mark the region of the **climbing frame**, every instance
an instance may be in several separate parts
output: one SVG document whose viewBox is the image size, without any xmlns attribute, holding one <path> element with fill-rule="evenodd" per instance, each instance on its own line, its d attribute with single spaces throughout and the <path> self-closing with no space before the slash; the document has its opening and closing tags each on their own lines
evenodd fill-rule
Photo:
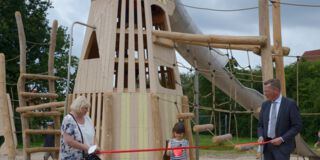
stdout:
<svg viewBox="0 0 320 160">
<path fill-rule="evenodd" d="M 60 119 L 61 113 L 56 109 L 64 106 L 64 102 L 55 102 L 55 100 L 58 96 L 55 92 L 55 80 L 59 80 L 59 77 L 54 76 L 54 55 L 56 43 L 56 37 L 58 25 L 56 19 L 53 23 L 50 41 L 49 51 L 48 70 L 48 75 L 32 74 L 26 72 L 26 39 L 22 20 L 20 12 L 15 13 L 19 36 L 20 52 L 20 76 L 18 80 L 17 85 L 19 101 L 19 107 L 15 110 L 20 113 L 22 129 L 24 160 L 31 160 L 31 153 L 42 152 L 55 152 L 57 158 L 58 157 L 60 144 Z M 55 147 L 31 147 L 31 135 L 39 135 L 48 134 L 55 134 Z M 36 117 L 41 117 L 39 118 L 50 117 L 54 122 L 54 130 L 34 129 L 30 128 L 29 120 Z M 44 80 L 48 80 L 48 92 L 44 93 L 40 93 L 35 90 L 30 90 L 30 88 L 26 87 L 26 82 L 30 81 L 31 79 L 34 83 L 43 81 Z M 35 101 L 40 99 L 42 101 Z M 45 100 L 46 102 L 42 102 Z"/>
</svg>

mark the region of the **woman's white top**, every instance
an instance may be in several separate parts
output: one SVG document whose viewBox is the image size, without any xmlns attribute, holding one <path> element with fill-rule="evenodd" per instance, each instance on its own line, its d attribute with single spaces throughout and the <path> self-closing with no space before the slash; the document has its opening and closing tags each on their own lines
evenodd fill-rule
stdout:
<svg viewBox="0 0 320 160">
<path fill-rule="evenodd" d="M 88 115 L 85 115 L 85 123 L 83 124 L 78 123 L 80 128 L 82 132 L 84 143 L 84 144 L 88 144 L 86 145 L 90 146 L 94 145 L 94 135 L 95 133 L 93 124 L 91 120 Z"/>
</svg>

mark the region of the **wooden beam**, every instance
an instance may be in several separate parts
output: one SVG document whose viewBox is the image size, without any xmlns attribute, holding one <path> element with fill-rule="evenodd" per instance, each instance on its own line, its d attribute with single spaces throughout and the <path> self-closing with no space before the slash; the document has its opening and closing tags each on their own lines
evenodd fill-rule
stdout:
<svg viewBox="0 0 320 160">
<path fill-rule="evenodd" d="M 189 113 L 191 112 L 187 113 L 181 113 L 177 114 L 177 119 L 190 119 L 194 118 L 194 113 Z"/>
<path fill-rule="evenodd" d="M 103 98 L 103 111 L 102 122 L 102 126 L 103 130 L 102 131 L 101 148 L 103 148 L 106 150 L 112 150 L 113 148 L 113 141 L 114 137 L 113 132 L 113 112 L 113 98 L 111 93 L 104 93 Z M 106 155 L 103 155 L 103 159 L 111 159 L 112 157 L 111 153 Z"/>
<path fill-rule="evenodd" d="M 283 56 L 282 44 L 281 25 L 280 5 L 280 0 L 275 0 L 273 4 L 272 2 L 272 8 L 273 26 L 273 33 L 274 51 L 275 55 L 278 55 L 274 57 L 276 69 L 275 68 L 276 74 L 276 78 L 280 80 L 281 84 L 281 91 L 283 96 L 286 96 L 286 86 L 285 77 L 284 64 L 282 54 Z"/>
<path fill-rule="evenodd" d="M 19 92 L 21 93 L 19 94 L 25 98 L 58 98 L 58 95 L 55 93 L 41 93 L 25 92 Z"/>
<path fill-rule="evenodd" d="M 25 151 L 28 153 L 44 152 L 55 152 L 60 150 L 60 147 L 36 147 L 32 148 L 25 148 Z"/>
<path fill-rule="evenodd" d="M 19 40 L 20 56 L 20 73 L 26 73 L 26 43 L 26 39 L 24 29 L 23 22 L 21 17 L 21 13 L 17 11 L 16 13 L 15 11 L 15 15 L 18 31 Z"/>
<path fill-rule="evenodd" d="M 39 109 L 43 109 L 55 107 L 60 107 L 64 106 L 65 102 L 49 102 L 51 103 L 42 104 L 31 106 L 20 107 L 16 108 L 16 111 L 19 112 L 24 112 L 31 111 Z"/>
<path fill-rule="evenodd" d="M 152 113 L 154 129 L 154 137 L 155 147 L 163 147 L 163 141 L 161 124 L 158 122 L 161 122 L 159 104 L 159 97 L 156 95 L 152 94 L 151 97 L 151 101 Z M 160 152 L 155 153 L 156 157 L 153 159 L 161 159 L 162 157 L 162 153 Z"/>
<path fill-rule="evenodd" d="M 232 137 L 232 136 L 230 133 L 228 134 L 223 135 L 215 136 L 212 138 L 212 142 L 215 144 L 219 144 L 225 141 L 231 141 Z"/>
<path fill-rule="evenodd" d="M 54 54 L 56 46 L 56 38 L 58 26 L 58 24 L 57 20 L 54 20 L 52 26 L 52 28 L 50 38 L 49 56 L 48 59 L 48 75 L 53 76 L 54 74 Z"/>
<path fill-rule="evenodd" d="M 43 130 L 39 129 L 41 130 L 37 129 L 39 130 L 35 129 L 27 129 L 23 131 L 27 134 L 52 134 L 57 135 L 61 134 L 61 131 L 57 129 L 54 130 L 54 129 Z"/>
<path fill-rule="evenodd" d="M 6 89 L 6 74 L 5 61 L 5 57 L 3 53 L 0 53 L 0 105 L 1 119 L 3 122 L 7 122 L 8 123 L 3 123 L 4 130 L 4 134 L 5 142 L 8 153 L 8 159 L 10 160 L 14 160 L 15 158 L 15 150 L 14 139 L 12 131 L 12 129 L 10 121 L 11 117 L 10 118 L 10 113 L 8 105 Z"/>
<path fill-rule="evenodd" d="M 55 109 L 57 110 L 55 111 L 63 112 L 64 114 L 64 107 L 60 107 Z"/>
<path fill-rule="evenodd" d="M 182 40 L 174 41 L 173 40 L 166 38 L 162 38 L 154 36 L 153 37 L 153 42 L 156 44 L 161 45 L 165 47 L 171 48 L 175 48 L 175 43 L 181 43 L 193 45 L 208 47 L 214 48 L 229 49 L 239 50 L 246 51 L 251 51 L 256 54 L 260 56 L 261 51 L 261 47 L 258 45 L 245 45 L 227 44 L 223 44 L 207 43 L 191 41 L 180 41 Z M 291 48 L 286 47 L 282 47 L 282 52 L 284 56 L 289 55 L 290 49 Z M 272 47 L 272 52 L 275 53 L 275 49 L 276 48 Z"/>
<path fill-rule="evenodd" d="M 272 51 L 270 43 L 270 38 L 269 19 L 269 11 L 268 0 L 259 0 L 259 30 L 260 36 L 265 37 L 266 37 L 265 45 L 262 45 L 261 51 L 262 71 L 262 76 L 263 82 L 273 78 L 273 74 L 272 55 Z"/>
<path fill-rule="evenodd" d="M 289 55 L 290 51 L 290 48 L 288 47 L 282 47 L 282 55 L 280 56 L 285 56 Z M 278 55 L 277 52 L 278 52 L 275 48 L 275 46 L 272 46 L 272 53 L 276 55 Z"/>
<path fill-rule="evenodd" d="M 47 75 L 31 74 L 21 74 L 21 78 L 25 79 L 34 80 L 57 80 L 61 79 L 60 77 Z"/>
<path fill-rule="evenodd" d="M 60 116 L 61 114 L 61 112 L 57 111 L 52 111 L 50 112 L 26 112 L 21 114 L 21 116 L 26 117 L 26 118 L 29 117 L 45 117 L 56 116 Z"/>
<path fill-rule="evenodd" d="M 213 124 L 205 124 L 201 125 L 194 125 L 193 130 L 195 132 L 202 132 L 206 131 L 207 132 L 213 130 L 214 126 Z"/>
<path fill-rule="evenodd" d="M 15 150 L 16 148 L 18 143 L 16 133 L 15 121 L 13 120 L 15 119 L 14 116 L 13 107 L 11 103 L 11 99 L 9 94 L 7 94 L 7 99 L 10 115 L 10 121 L 12 130 L 12 134 L 14 142 Z"/>
<path fill-rule="evenodd" d="M 190 147 L 194 145 L 192 133 L 191 124 L 191 120 L 189 119 L 185 119 L 184 121 L 186 138 L 188 139 Z M 188 97 L 186 96 L 182 96 L 181 99 L 182 106 L 181 107 L 182 112 L 185 113 L 190 112 L 189 109 L 189 104 Z M 195 160 L 195 150 L 190 150 L 189 152 L 190 160 Z"/>
<path fill-rule="evenodd" d="M 193 34 L 187 33 L 172 32 L 164 31 L 152 31 L 153 35 L 157 37 L 165 38 L 170 39 L 176 41 L 192 41 L 205 43 L 210 44 L 208 43 L 223 44 L 240 44 L 259 45 L 265 45 L 267 38 L 264 36 L 232 36 L 212 35 Z"/>
</svg>

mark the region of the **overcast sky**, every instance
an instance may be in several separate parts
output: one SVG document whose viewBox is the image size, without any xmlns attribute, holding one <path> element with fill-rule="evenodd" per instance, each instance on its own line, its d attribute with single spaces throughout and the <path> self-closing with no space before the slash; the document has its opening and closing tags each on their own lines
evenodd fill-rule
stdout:
<svg viewBox="0 0 320 160">
<path fill-rule="evenodd" d="M 299 7 L 297 6 L 281 5 L 282 37 L 283 46 L 288 46 L 291 50 L 290 55 L 302 55 L 304 51 L 311 50 L 320 49 L 320 43 L 319 39 L 320 35 L 320 7 Z M 259 9 L 235 12 L 222 12 L 202 10 L 187 8 L 188 11 L 193 20 L 204 34 L 233 35 L 241 35 L 243 36 L 250 35 L 254 36 L 259 35 L 258 16 L 258 10 Z M 57 19 L 60 25 L 70 28 L 73 22 L 78 21 L 85 22 L 87 21 L 91 0 L 52 0 L 54 8 L 49 10 L 48 18 L 52 21 L 53 19 Z M 181 0 L 181 2 L 187 5 L 216 9 L 222 9 L 226 10 L 243 8 L 254 7 L 258 7 L 258 0 Z M 82 43 L 85 31 L 83 27 L 77 26 L 74 30 L 74 44 L 73 53 L 79 56 L 82 48 Z M 246 52 L 236 51 L 232 51 L 241 66 L 248 66 L 247 56 Z M 320 0 L 281 0 L 281 2 L 314 5 L 320 6 Z M 256 56 L 252 53 L 249 53 L 251 64 L 254 67 L 261 64 L 260 57 Z M 295 58 L 285 58 L 285 65 L 289 64 L 295 61 Z M 67 33 L 71 33 L 69 29 Z M 226 52 L 226 50 L 222 50 L 221 51 Z"/>
</svg>

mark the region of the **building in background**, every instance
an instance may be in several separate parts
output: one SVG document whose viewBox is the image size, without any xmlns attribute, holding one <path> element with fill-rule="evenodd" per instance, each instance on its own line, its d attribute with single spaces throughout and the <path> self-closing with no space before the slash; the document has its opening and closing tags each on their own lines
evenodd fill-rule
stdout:
<svg viewBox="0 0 320 160">
<path fill-rule="evenodd" d="M 319 61 L 320 59 L 320 49 L 317 50 L 305 51 L 302 57 L 304 60 L 309 61 Z"/>
</svg>

